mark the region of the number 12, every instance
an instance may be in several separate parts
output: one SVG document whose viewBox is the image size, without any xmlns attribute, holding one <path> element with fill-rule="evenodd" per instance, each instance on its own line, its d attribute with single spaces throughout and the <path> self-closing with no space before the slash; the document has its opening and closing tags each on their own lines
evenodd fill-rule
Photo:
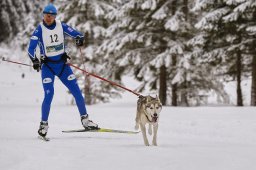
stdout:
<svg viewBox="0 0 256 170">
<path fill-rule="evenodd" d="M 58 42 L 58 35 L 56 34 L 52 35 L 50 35 L 51 41 L 51 43 L 56 42 Z M 55 42 L 54 40 L 55 37 Z"/>
</svg>

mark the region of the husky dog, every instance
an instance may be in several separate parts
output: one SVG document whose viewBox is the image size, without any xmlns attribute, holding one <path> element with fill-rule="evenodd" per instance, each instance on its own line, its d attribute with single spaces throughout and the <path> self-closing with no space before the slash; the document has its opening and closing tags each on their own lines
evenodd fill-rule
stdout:
<svg viewBox="0 0 256 170">
<path fill-rule="evenodd" d="M 140 129 L 141 129 L 144 141 L 145 146 L 149 146 L 149 143 L 147 137 L 146 130 L 146 126 L 147 122 L 149 125 L 148 132 L 151 136 L 152 134 L 152 125 L 153 127 L 153 137 L 152 144 L 156 146 L 157 146 L 157 137 L 158 123 L 159 115 L 161 111 L 162 107 L 162 105 L 159 98 L 156 95 L 156 98 L 149 96 L 140 96 L 137 102 L 137 112 L 135 121 L 136 121 L 135 129 L 138 130 L 140 125 Z"/>
</svg>

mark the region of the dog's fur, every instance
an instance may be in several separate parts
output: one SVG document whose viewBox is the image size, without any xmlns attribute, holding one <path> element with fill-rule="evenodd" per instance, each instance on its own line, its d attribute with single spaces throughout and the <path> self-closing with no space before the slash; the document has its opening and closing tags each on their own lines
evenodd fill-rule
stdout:
<svg viewBox="0 0 256 170">
<path fill-rule="evenodd" d="M 159 115 L 161 111 L 162 107 L 162 105 L 159 98 L 156 95 L 156 98 L 149 96 L 140 96 L 137 102 L 137 112 L 135 121 L 136 121 L 135 129 L 137 130 L 140 128 L 141 129 L 144 141 L 145 146 L 149 146 L 149 143 L 147 138 L 146 129 L 146 124 L 149 124 L 148 132 L 151 136 L 152 134 L 152 125 L 153 127 L 153 137 L 152 144 L 156 146 L 157 146 L 157 137 L 158 125 Z"/>
</svg>

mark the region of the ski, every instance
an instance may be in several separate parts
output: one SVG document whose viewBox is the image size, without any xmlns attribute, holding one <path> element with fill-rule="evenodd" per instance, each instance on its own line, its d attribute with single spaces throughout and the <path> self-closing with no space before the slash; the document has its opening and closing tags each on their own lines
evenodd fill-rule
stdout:
<svg viewBox="0 0 256 170">
<path fill-rule="evenodd" d="M 38 136 L 39 139 L 47 142 L 50 141 L 50 138 L 41 136 Z"/>
<path fill-rule="evenodd" d="M 132 134 L 136 134 L 140 132 L 138 131 L 129 131 L 123 130 L 109 129 L 103 128 L 99 128 L 97 129 L 83 129 L 67 130 L 61 132 L 65 133 L 69 133 L 82 132 L 102 132 L 117 133 Z"/>
</svg>

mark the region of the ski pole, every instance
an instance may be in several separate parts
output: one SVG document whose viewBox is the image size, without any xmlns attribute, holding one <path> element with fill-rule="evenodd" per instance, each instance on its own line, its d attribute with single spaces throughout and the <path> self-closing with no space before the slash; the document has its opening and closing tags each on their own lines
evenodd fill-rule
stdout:
<svg viewBox="0 0 256 170">
<path fill-rule="evenodd" d="M 32 65 L 22 63 L 14 61 L 8 60 L 6 60 L 3 56 L 2 61 L 3 61 L 16 64 L 27 66 L 32 67 Z"/>
<path fill-rule="evenodd" d="M 106 79 L 95 74 L 89 72 L 84 69 L 82 69 L 70 63 L 67 63 L 68 65 L 81 71 L 85 73 L 90 76 L 92 76 L 99 79 L 107 82 L 114 86 L 116 86 L 132 93 L 138 96 L 143 96 L 141 95 L 140 94 L 135 92 L 132 90 L 118 84 L 112 81 Z M 2 61 L 8 62 L 10 63 L 22 65 L 32 67 L 32 65 L 27 64 L 19 62 L 8 60 L 7 60 L 4 58 L 2 58 Z"/>
<path fill-rule="evenodd" d="M 67 64 L 71 66 L 71 67 L 75 67 L 74 68 L 79 70 L 89 75 L 99 79 L 107 82 L 114 86 L 120 87 L 121 88 L 134 94 L 138 96 L 142 96 L 141 95 L 129 89 L 114 82 L 106 79 L 95 74 L 90 73 L 85 70 L 78 67 L 70 63 Z"/>
</svg>

